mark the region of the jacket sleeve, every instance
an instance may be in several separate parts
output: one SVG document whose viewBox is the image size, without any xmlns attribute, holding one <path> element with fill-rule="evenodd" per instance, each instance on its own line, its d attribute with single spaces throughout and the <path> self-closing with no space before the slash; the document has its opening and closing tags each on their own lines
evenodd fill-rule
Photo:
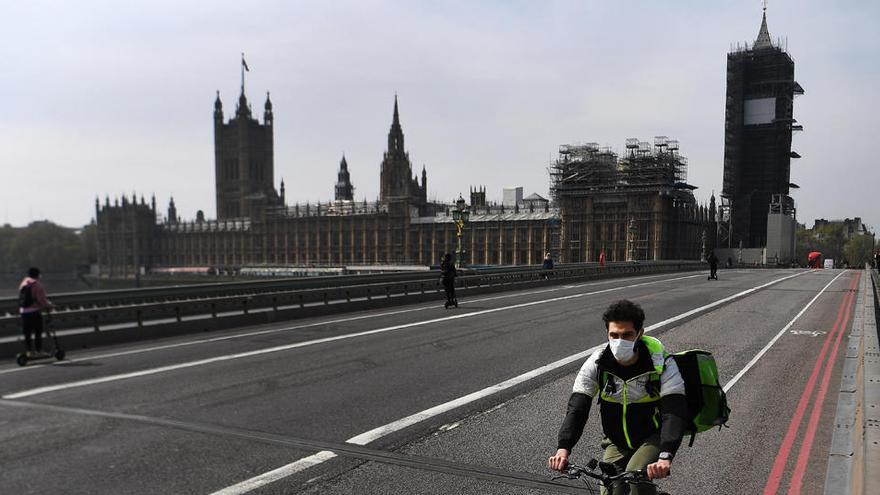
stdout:
<svg viewBox="0 0 880 495">
<path fill-rule="evenodd" d="M 688 407 L 685 395 L 681 394 L 674 394 L 661 397 L 660 409 L 661 415 L 660 452 L 671 452 L 674 456 L 681 444 L 685 432 L 690 421 L 686 418 Z"/>
<path fill-rule="evenodd" d="M 688 417 L 688 405 L 685 393 L 684 380 L 680 373 L 675 360 L 670 358 L 666 360 L 665 368 L 661 378 L 661 394 L 660 409 L 661 417 L 660 448 L 661 452 L 669 452 L 674 455 L 679 447 L 685 432 L 691 422 Z"/>
<path fill-rule="evenodd" d="M 558 436 L 557 448 L 564 448 L 570 452 L 574 446 L 579 440 L 583 432 L 589 413 L 591 402 L 591 397 L 582 393 L 573 392 L 569 399 L 566 415 L 560 428 Z"/>
<path fill-rule="evenodd" d="M 576 376 L 572 394 L 569 399 L 566 415 L 558 435 L 558 448 L 565 448 L 570 452 L 573 446 L 577 443 L 581 436 L 588 417 L 591 401 L 598 391 L 598 359 L 601 354 L 601 349 L 589 357 Z"/>
<path fill-rule="evenodd" d="M 48 309 L 52 307 L 51 302 L 47 298 L 45 291 L 41 283 L 38 282 L 32 285 L 32 295 L 36 306 L 37 306 L 41 309 Z"/>
</svg>

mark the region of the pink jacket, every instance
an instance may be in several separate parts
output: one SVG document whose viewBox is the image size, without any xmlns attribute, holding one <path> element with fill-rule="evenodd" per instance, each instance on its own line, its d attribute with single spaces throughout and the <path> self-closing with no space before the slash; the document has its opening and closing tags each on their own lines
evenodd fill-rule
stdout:
<svg viewBox="0 0 880 495">
<path fill-rule="evenodd" d="M 33 298 L 34 304 L 25 308 L 18 308 L 21 314 L 31 313 L 40 311 L 44 309 L 50 309 L 54 306 L 47 298 L 45 290 L 39 280 L 29 277 L 25 277 L 20 284 L 19 291 L 26 286 L 30 285 Z"/>
</svg>

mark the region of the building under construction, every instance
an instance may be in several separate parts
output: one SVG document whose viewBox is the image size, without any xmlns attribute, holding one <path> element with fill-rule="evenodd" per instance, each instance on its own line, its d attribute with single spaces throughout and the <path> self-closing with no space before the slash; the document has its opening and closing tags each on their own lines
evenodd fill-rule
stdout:
<svg viewBox="0 0 880 495">
<path fill-rule="evenodd" d="M 708 208 L 697 205 L 692 191 L 695 187 L 687 184 L 687 159 L 679 153 L 679 143 L 664 136 L 656 136 L 653 144 L 635 139 L 627 139 L 624 157 L 595 143 L 561 146 L 558 158 L 551 168 L 552 194 L 559 208 L 562 221 L 560 255 L 562 261 L 569 262 L 597 261 L 603 251 L 607 261 L 677 259 L 700 259 L 705 247 L 705 231 L 710 221 Z"/>
<path fill-rule="evenodd" d="M 768 214 L 786 216 L 786 223 L 794 223 L 794 201 L 788 196 L 791 188 L 798 188 L 790 182 L 790 159 L 801 157 L 791 147 L 793 131 L 799 131 L 803 129 L 793 117 L 793 96 L 803 94 L 803 89 L 794 79 L 794 62 L 785 49 L 781 41 L 772 42 L 768 30 L 765 10 L 757 38 L 754 43 L 734 47 L 727 57 L 727 84 L 723 186 L 719 246 L 730 248 L 763 248 L 780 240 L 768 238 L 776 234 L 775 221 L 768 222 Z"/>
</svg>

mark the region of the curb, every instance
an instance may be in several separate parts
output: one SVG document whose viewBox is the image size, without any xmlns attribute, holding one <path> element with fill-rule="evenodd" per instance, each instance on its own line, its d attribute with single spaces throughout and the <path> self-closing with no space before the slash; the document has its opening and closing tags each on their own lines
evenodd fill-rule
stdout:
<svg viewBox="0 0 880 495">
<path fill-rule="evenodd" d="M 880 293 L 880 278 L 875 270 L 870 270 L 873 281 L 873 301 L 866 299 L 865 315 L 864 376 L 864 398 L 863 409 L 864 426 L 863 449 L 864 461 L 862 465 L 862 493 L 868 493 L 868 486 L 880 487 L 880 440 L 880 335 L 878 335 L 877 315 L 878 297 Z"/>
</svg>

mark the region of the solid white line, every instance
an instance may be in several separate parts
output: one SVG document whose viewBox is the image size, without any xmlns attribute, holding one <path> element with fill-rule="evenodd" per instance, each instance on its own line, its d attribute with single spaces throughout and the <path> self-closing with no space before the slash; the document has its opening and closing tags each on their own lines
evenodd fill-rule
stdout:
<svg viewBox="0 0 880 495">
<path fill-rule="evenodd" d="M 360 445 L 364 445 L 392 433 L 430 418 L 499 392 L 567 365 L 572 362 L 584 359 L 597 350 L 603 348 L 606 344 L 602 343 L 587 350 L 564 358 L 484 389 L 425 410 L 350 438 L 346 442 Z M 709 310 L 732 300 L 741 298 L 763 288 L 800 275 L 807 272 L 800 272 L 735 294 L 656 323 L 645 328 L 646 333 L 666 326 L 699 313 Z"/>
<path fill-rule="evenodd" d="M 587 350 L 564 358 L 489 387 L 428 409 L 374 429 L 351 438 L 347 442 L 360 445 L 364 445 L 387 435 L 435 416 L 499 392 L 564 366 L 572 362 L 586 358 L 593 353 L 607 344 L 603 343 Z M 645 328 L 645 333 L 658 329 L 696 314 L 704 312 L 726 302 L 748 295 L 760 289 L 800 275 L 807 272 L 801 272 L 738 293 L 656 323 Z"/>
<path fill-rule="evenodd" d="M 45 364 L 40 364 L 23 367 L 18 367 L 0 370 L 0 374 L 5 374 L 36 369 L 47 366 L 63 366 L 73 363 L 125 356 L 188 346 L 289 331 L 361 320 L 402 314 L 440 307 L 438 304 L 413 308 L 327 320 L 287 327 L 253 331 L 247 332 L 150 347 L 88 356 Z M 599 285 L 605 285 L 623 281 L 629 281 L 662 277 L 669 274 L 658 274 L 624 278 L 585 283 L 578 285 L 570 285 L 517 293 L 474 299 L 463 300 L 460 304 L 462 305 L 511 298 Z"/>
<path fill-rule="evenodd" d="M 335 453 L 328 451 L 321 451 L 317 453 L 299 460 L 295 462 L 265 473 L 237 484 L 212 493 L 211 495 L 231 495 L 249 492 L 258 488 L 289 476 L 330 459 L 336 457 Z"/>
<path fill-rule="evenodd" d="M 747 363 L 745 367 L 741 370 L 729 381 L 724 385 L 723 389 L 726 394 L 766 353 L 788 330 L 826 290 L 830 286 L 841 276 L 846 272 L 842 271 L 820 290 L 794 318 L 787 324 L 769 341 L 767 345 L 763 348 Z"/>
<path fill-rule="evenodd" d="M 116 381 L 216 363 L 305 347 L 309 346 L 398 330 L 454 320 L 467 318 L 554 302 L 556 302 L 647 285 L 696 277 L 703 274 L 693 275 L 610 288 L 597 291 L 576 294 L 494 308 L 467 313 L 460 313 L 450 316 L 402 324 L 365 331 L 284 345 L 244 352 L 219 356 L 143 370 L 35 388 L 1 396 L 5 399 L 17 399 L 52 392 Z"/>
<path fill-rule="evenodd" d="M 572 363 L 589 357 L 592 353 L 607 345 L 603 343 L 581 352 L 561 359 L 486 388 L 433 407 L 371 430 L 350 438 L 345 442 L 361 445 L 365 445 L 387 435 L 454 409 L 502 391 Z"/>
<path fill-rule="evenodd" d="M 489 396 L 555 370 L 576 361 L 584 359 L 607 344 L 603 343 L 588 349 L 545 365 L 502 382 L 453 400 L 430 408 L 360 434 L 350 438 L 345 442 L 360 445 L 365 445 L 387 435 L 475 401 Z M 646 327 L 644 332 L 649 332 L 715 307 L 724 302 L 743 297 L 760 289 L 810 272 L 804 271 L 772 281 L 689 311 Z M 224 495 L 238 495 L 246 493 L 252 489 L 246 489 L 249 479 L 235 486 L 244 487 L 237 491 L 224 492 Z M 275 470 L 282 470 L 299 462 L 300 460 Z"/>
</svg>

